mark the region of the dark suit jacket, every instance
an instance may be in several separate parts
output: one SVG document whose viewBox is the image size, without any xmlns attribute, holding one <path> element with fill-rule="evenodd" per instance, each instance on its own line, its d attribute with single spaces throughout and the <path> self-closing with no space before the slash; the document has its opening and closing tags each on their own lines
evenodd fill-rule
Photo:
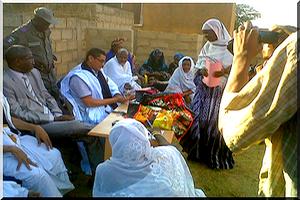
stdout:
<svg viewBox="0 0 300 200">
<path fill-rule="evenodd" d="M 10 106 L 12 116 L 18 117 L 25 121 L 27 121 L 36 124 L 41 124 L 50 122 L 49 115 L 44 113 L 44 109 L 35 99 L 19 78 L 15 77 L 10 68 L 4 71 L 3 81 L 4 79 L 3 92 L 5 96 L 6 96 Z M 40 73 L 37 69 L 32 69 L 27 75 L 34 91 L 36 95 L 40 102 L 47 106 L 49 110 L 53 113 L 62 113 L 55 100 L 48 92 L 43 83 Z"/>
</svg>

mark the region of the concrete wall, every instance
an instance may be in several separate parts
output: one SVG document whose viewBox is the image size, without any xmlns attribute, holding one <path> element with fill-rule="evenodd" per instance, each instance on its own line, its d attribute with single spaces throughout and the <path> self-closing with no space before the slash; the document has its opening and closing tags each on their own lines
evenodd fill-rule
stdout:
<svg viewBox="0 0 300 200">
<path fill-rule="evenodd" d="M 34 9 L 40 6 L 48 7 L 54 11 L 55 17 L 59 19 L 59 24 L 50 28 L 52 32 L 51 36 L 54 52 L 58 59 L 56 63 L 57 75 L 59 77 L 65 74 L 83 59 L 87 50 L 92 47 L 102 48 L 103 50 L 108 51 L 112 40 L 117 37 L 124 37 L 126 40 L 125 46 L 137 56 L 138 63 L 141 64 L 146 60 L 153 49 L 158 48 L 163 49 L 167 64 L 171 62 L 176 52 L 181 52 L 194 58 L 195 62 L 200 49 L 203 45 L 203 38 L 199 34 L 200 24 L 205 20 L 222 11 L 223 6 L 223 13 L 229 13 L 220 17 L 226 25 L 234 22 L 230 10 L 233 4 L 222 4 L 218 6 L 210 4 L 206 6 L 203 4 L 142 4 L 144 11 L 144 18 L 147 18 L 143 27 L 134 27 L 134 13 L 119 8 L 106 6 L 108 4 L 78 4 L 74 3 L 70 4 L 11 4 L 5 3 L 3 6 L 3 24 L 4 36 L 6 36 L 14 29 L 32 18 Z M 202 13 L 203 17 L 201 21 L 197 13 Z M 156 19 L 154 15 L 157 15 Z"/>
<path fill-rule="evenodd" d="M 201 30 L 202 25 L 207 19 L 212 18 L 217 18 L 221 20 L 225 25 L 230 33 L 232 33 L 234 28 L 235 14 L 235 3 L 178 3 L 165 3 L 161 4 L 153 3 L 143 3 L 142 6 L 142 21 L 143 21 L 142 25 L 141 30 L 152 31 L 169 32 L 173 32 L 191 34 L 199 34 Z M 136 9 L 139 5 L 135 4 L 124 4 L 123 7 L 135 13 L 135 16 L 140 11 Z"/>
<path fill-rule="evenodd" d="M 55 63 L 58 77 L 65 74 L 82 60 L 88 48 L 97 47 L 104 49 L 105 51 L 109 50 L 111 41 L 117 37 L 123 36 L 129 41 L 128 46 L 129 50 L 132 50 L 132 27 L 134 18 L 133 13 L 116 8 L 108 7 L 102 4 L 73 4 L 3 4 L 4 17 L 3 24 L 4 36 L 6 36 L 15 28 L 31 19 L 33 15 L 33 11 L 36 7 L 43 6 L 47 7 L 53 10 L 56 18 L 58 18 L 59 23 L 51 28 L 51 35 L 53 48 L 58 61 Z M 98 34 L 95 35 L 91 34 L 95 29 Z"/>
<path fill-rule="evenodd" d="M 121 37 L 125 39 L 125 46 L 128 50 L 132 52 L 133 50 L 133 43 L 134 37 L 133 30 L 131 29 L 125 30 L 105 29 L 92 28 L 88 28 L 85 33 L 86 37 L 86 48 L 89 49 L 96 46 L 100 46 L 106 51 L 110 50 L 111 45 L 111 41 L 118 37 Z"/>
<path fill-rule="evenodd" d="M 134 50 L 137 54 L 138 63 L 142 64 L 149 56 L 150 52 L 156 48 L 160 48 L 164 53 L 167 64 L 173 61 L 173 57 L 176 52 L 180 52 L 186 55 L 191 56 L 197 62 L 197 57 L 203 42 L 203 38 L 201 35 L 195 34 L 168 33 L 164 32 L 145 31 L 141 30 L 135 30 L 135 37 Z"/>
</svg>

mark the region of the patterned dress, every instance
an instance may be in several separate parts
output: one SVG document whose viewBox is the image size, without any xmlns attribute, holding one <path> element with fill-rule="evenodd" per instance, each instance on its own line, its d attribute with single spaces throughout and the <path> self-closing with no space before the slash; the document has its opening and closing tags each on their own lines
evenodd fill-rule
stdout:
<svg viewBox="0 0 300 200">
<path fill-rule="evenodd" d="M 182 139 L 180 143 L 182 146 L 184 151 L 188 153 L 188 159 L 205 162 L 210 168 L 217 169 L 229 169 L 233 168 L 234 162 L 231 152 L 226 145 L 223 138 L 218 129 L 218 116 L 220 103 L 223 91 L 223 89 L 219 86 L 213 88 L 207 87 L 202 81 L 202 76 L 197 76 L 194 81 L 197 85 L 196 93 L 193 100 L 191 109 L 195 114 L 194 121 L 192 126 L 190 130 Z"/>
</svg>

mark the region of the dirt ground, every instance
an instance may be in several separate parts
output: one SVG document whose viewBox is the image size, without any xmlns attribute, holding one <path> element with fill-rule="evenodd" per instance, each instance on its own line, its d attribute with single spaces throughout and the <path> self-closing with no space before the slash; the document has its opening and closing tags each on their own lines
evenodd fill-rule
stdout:
<svg viewBox="0 0 300 200">
<path fill-rule="evenodd" d="M 187 162 L 190 168 L 191 173 L 193 177 L 196 188 L 201 188 L 205 192 L 206 196 L 211 197 L 256 197 L 257 195 L 260 169 L 262 165 L 262 161 L 265 149 L 265 145 L 255 145 L 250 148 L 244 151 L 234 155 L 235 165 L 233 169 L 227 170 L 213 170 L 206 167 L 205 165 L 190 161 Z"/>
<path fill-rule="evenodd" d="M 201 188 L 208 197 L 256 197 L 257 195 L 259 177 L 259 173 L 262 163 L 265 146 L 263 144 L 259 145 L 255 145 L 248 149 L 235 155 L 234 153 L 235 164 L 234 168 L 229 170 L 213 170 L 200 163 L 191 161 L 187 161 L 189 167 L 194 180 L 195 186 L 197 188 Z M 67 168 L 71 170 L 73 175 L 72 174 L 71 180 L 75 186 L 75 189 L 64 196 L 67 197 L 91 197 L 92 195 L 93 180 L 90 176 L 86 176 L 81 172 L 79 162 L 80 154 L 74 156 L 63 150 L 64 160 L 69 160 L 66 163 Z M 187 156 L 183 154 L 185 158 Z"/>
</svg>

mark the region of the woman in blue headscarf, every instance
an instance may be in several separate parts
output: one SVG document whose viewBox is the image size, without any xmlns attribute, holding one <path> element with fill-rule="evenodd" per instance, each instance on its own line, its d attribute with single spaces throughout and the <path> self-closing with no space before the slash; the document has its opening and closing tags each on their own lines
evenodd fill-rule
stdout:
<svg viewBox="0 0 300 200">
<path fill-rule="evenodd" d="M 181 53 L 176 53 L 173 58 L 174 59 L 173 62 L 172 61 L 169 65 L 169 73 L 172 75 L 177 67 L 178 67 L 178 64 L 182 57 L 183 59 L 184 55 Z"/>
<path fill-rule="evenodd" d="M 168 72 L 168 66 L 166 65 L 164 56 L 163 52 L 159 49 L 155 49 L 155 50 L 151 52 L 147 61 L 141 66 L 140 70 L 140 74 L 143 75 L 154 76 L 157 80 L 164 81 L 168 80 L 170 78 L 170 74 Z M 164 72 L 166 73 L 161 73 Z"/>
<path fill-rule="evenodd" d="M 167 85 L 167 83 L 160 81 L 168 81 L 171 75 L 168 72 L 168 66 L 166 65 L 164 56 L 163 52 L 159 49 L 154 49 L 150 54 L 148 59 L 141 67 L 139 72 L 142 76 L 147 75 L 149 81 L 149 85 L 154 87 L 163 92 Z"/>
</svg>

